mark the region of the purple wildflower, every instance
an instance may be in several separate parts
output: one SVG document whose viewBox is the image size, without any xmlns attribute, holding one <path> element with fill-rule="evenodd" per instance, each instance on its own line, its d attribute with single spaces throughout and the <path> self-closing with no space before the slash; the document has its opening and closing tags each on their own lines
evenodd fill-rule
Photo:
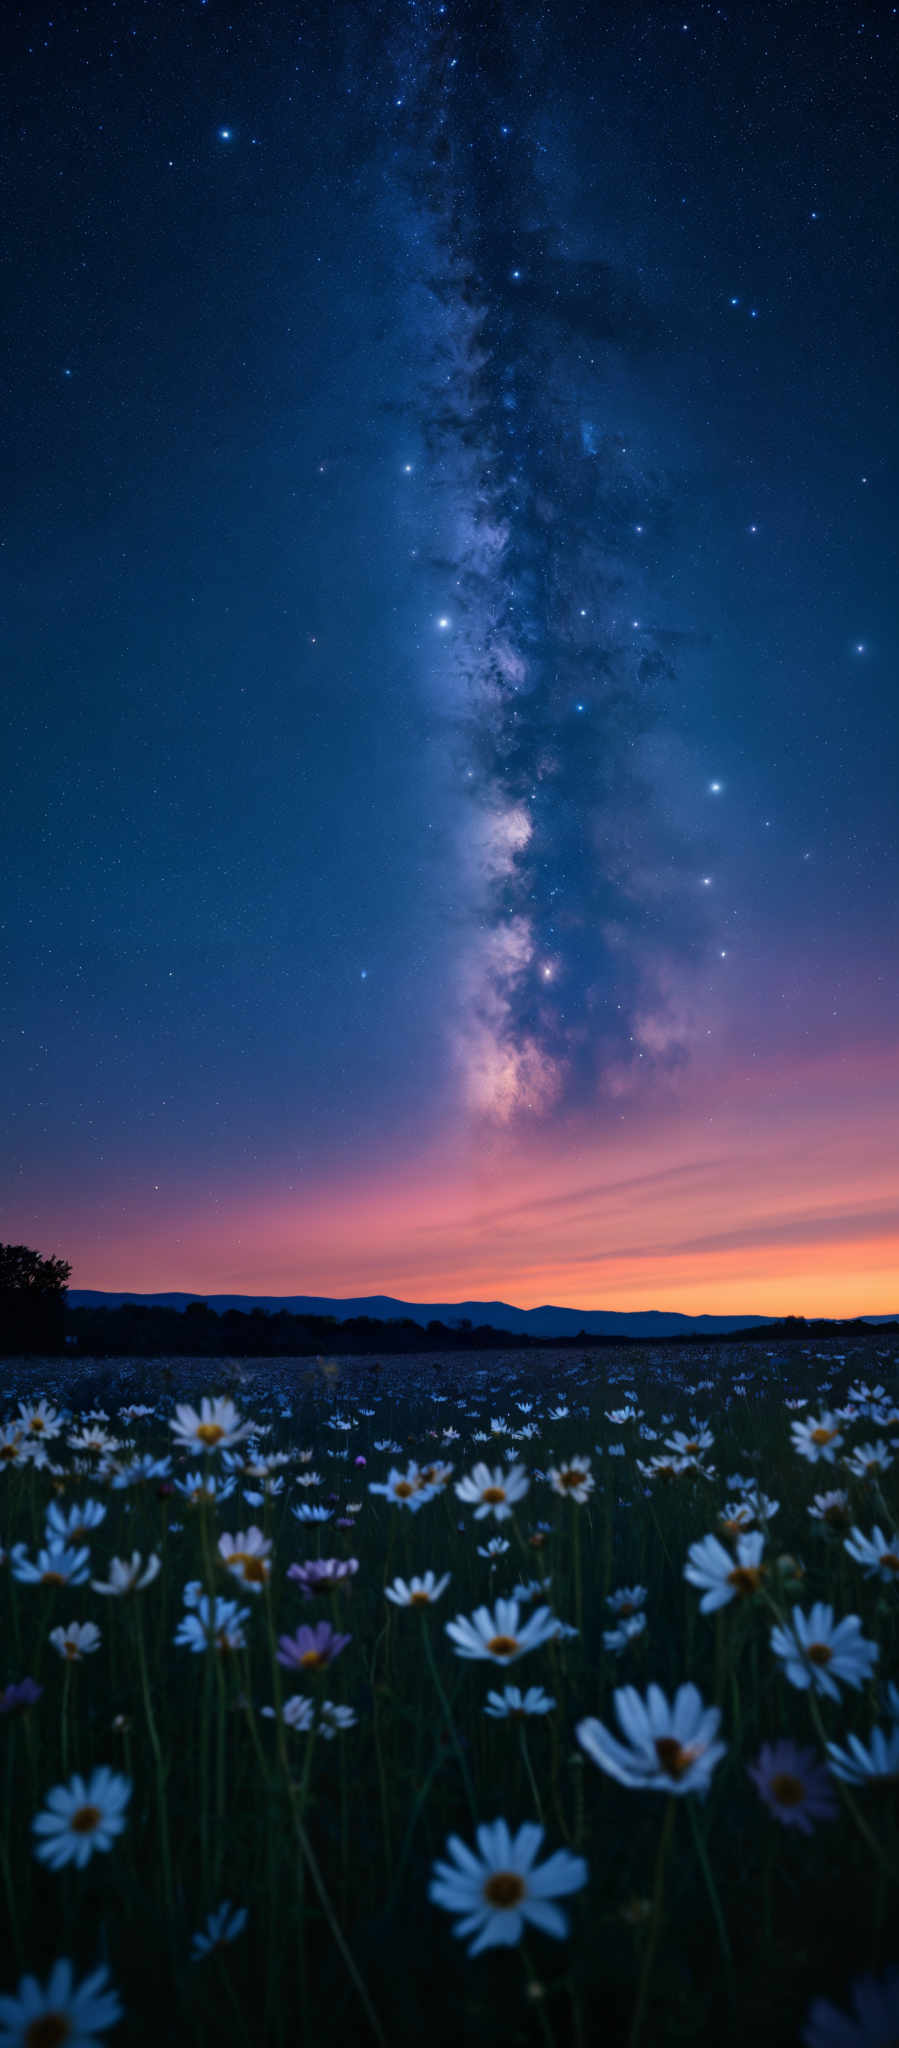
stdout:
<svg viewBox="0 0 899 2048">
<path fill-rule="evenodd" d="M 833 1788 L 825 1769 L 813 1749 L 800 1749 L 791 1740 L 784 1738 L 773 1744 L 763 1744 L 755 1765 L 746 1768 L 768 1810 L 785 1826 L 799 1828 L 804 1834 L 811 1834 L 816 1820 L 834 1818 L 839 1810 Z"/>
<path fill-rule="evenodd" d="M 336 1633 L 329 1622 L 321 1621 L 313 1627 L 301 1625 L 293 1636 L 281 1635 L 276 1659 L 280 1665 L 293 1669 L 310 1669 L 323 1668 L 331 1664 L 352 1639 L 351 1635 Z"/>
<path fill-rule="evenodd" d="M 10 1683 L 0 1695 L 0 1713 L 7 1714 L 23 1711 L 37 1702 L 42 1695 L 44 1688 L 28 1676 L 17 1683 Z"/>
</svg>

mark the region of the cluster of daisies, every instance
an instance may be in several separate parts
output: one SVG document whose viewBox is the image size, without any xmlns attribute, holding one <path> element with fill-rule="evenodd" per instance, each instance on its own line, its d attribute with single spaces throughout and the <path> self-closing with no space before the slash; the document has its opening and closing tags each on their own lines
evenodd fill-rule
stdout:
<svg viewBox="0 0 899 2048">
<path fill-rule="evenodd" d="M 111 1417 L 96 1409 L 72 1426 L 47 1398 L 25 1401 L 0 1432 L 0 1465 L 43 1471 L 53 1483 L 87 1478 L 93 1490 L 81 1505 L 48 1502 L 42 1543 L 14 1543 L 6 1562 L 21 1585 L 89 1588 L 108 1602 L 141 1595 L 162 1570 L 158 1552 L 110 1558 L 95 1572 L 90 1554 L 107 1518 L 107 1502 L 95 1496 L 151 1484 L 184 1511 L 221 1508 L 238 1491 L 254 1509 L 284 1493 L 291 1473 L 302 1493 L 325 1487 L 310 1450 L 263 1452 L 269 1423 L 244 1419 L 231 1398 L 204 1396 L 198 1408 L 180 1402 L 169 1419 L 172 1446 L 165 1456 L 142 1454 L 131 1435 L 134 1425 L 159 1418 L 159 1408 L 132 1403 Z M 772 1526 L 780 1508 L 751 1476 L 732 1474 L 713 1529 L 689 1545 L 682 1571 L 706 1616 L 737 1602 L 769 1609 L 769 1649 L 787 1683 L 815 1700 L 863 1688 L 877 1673 L 881 1649 L 854 1612 L 838 1616 L 828 1602 L 784 1605 L 806 1576 L 798 1558 L 771 1554 Z M 450 1492 L 475 1523 L 497 1526 L 477 1550 L 492 1575 L 510 1551 L 505 1523 L 537 1560 L 552 1524 L 538 1521 L 525 1538 L 516 1517 L 536 1485 L 579 1510 L 591 1507 L 598 1487 L 590 1454 L 580 1452 L 530 1471 L 513 1449 L 573 1414 L 566 1402 L 542 1409 L 518 1398 L 519 1422 L 499 1415 L 469 1432 L 471 1442 L 502 1445 L 505 1462 L 477 1461 L 459 1477 L 443 1453 L 461 1438 L 454 1425 L 431 1431 L 439 1449 L 429 1462 L 390 1463 L 386 1478 L 366 1482 L 368 1494 L 415 1516 Z M 570 1931 L 560 1900 L 583 1890 L 590 1874 L 584 1858 L 560 1848 L 540 1862 L 545 1829 L 528 1821 L 514 1834 L 501 1818 L 475 1827 L 474 1847 L 452 1834 L 432 1870 L 428 1897 L 451 1914 L 470 1954 L 519 1943 L 529 1926 L 560 1939 Z M 807 1514 L 868 1579 L 899 1590 L 899 1535 L 882 1488 L 893 1461 L 899 1413 L 881 1385 L 856 1384 L 842 1407 L 791 1421 L 792 1448 L 802 1461 L 825 1464 L 858 1488 L 880 1517 L 864 1529 L 852 1519 L 848 1487 L 815 1495 Z M 602 1773 L 629 1789 L 703 1798 L 726 1751 L 719 1712 L 687 1681 L 670 1698 L 653 1682 L 614 1689 L 615 1732 L 594 1716 L 581 1719 L 573 1732 L 582 1751 Z M 899 1685 L 885 1679 L 882 1722 L 819 1753 L 783 1738 L 765 1744 L 746 1772 L 773 1816 L 806 1833 L 837 1814 L 836 1785 L 899 1785 Z M 186 1583 L 174 1644 L 200 1656 L 242 1651 L 273 1571 L 273 1540 L 254 1522 L 216 1537 L 215 1561 L 240 1592 L 230 1599 L 199 1579 Z M 35 1856 L 51 1870 L 83 1869 L 96 1852 L 109 1851 L 127 1826 L 131 1782 L 103 1765 L 51 1788 L 32 1823 Z M 594 1450 L 626 1461 L 644 1497 L 663 1485 L 716 1482 L 714 1430 L 692 1411 L 685 1430 L 667 1413 L 660 1432 L 648 1423 L 634 1389 L 623 1386 L 621 1404 L 605 1411 L 612 1439 Z M 456 1657 L 503 1668 L 579 1632 L 548 1604 L 545 1572 L 442 1625 Z M 43 1988 L 29 1976 L 0 2005 L 0 2042 L 94 2036 L 123 2017 L 104 1967 L 76 1985 L 71 1962 L 60 1960 Z M 818 1999 L 801 2038 L 811 2048 L 892 2038 L 899 2023 L 899 1971 L 854 1987 L 858 2026 Z M 325 1619 L 277 1636 L 277 1667 L 300 1681 L 327 1672 L 353 1639 Z M 352 1707 L 296 1691 L 260 1711 L 298 1734 L 331 1739 L 357 1725 Z M 609 1592 L 602 1650 L 615 1658 L 647 1645 L 646 1586 L 632 1585 Z M 357 1557 L 291 1562 L 285 1576 L 307 1603 L 350 1585 L 360 1568 Z M 557 1703 L 539 1684 L 489 1690 L 482 1711 L 494 1720 L 550 1715 Z M 384 1586 L 390 1608 L 430 1611 L 445 1597 L 452 1575 L 429 1570 Z M 363 1505 L 342 1489 L 290 1507 L 297 1524 L 354 1528 Z M 196 1961 L 242 1933 L 247 1912 L 228 1901 L 213 1909 L 191 1944 Z M 65 1665 L 81 1663 L 100 1648 L 103 1631 L 90 1619 L 53 1628 L 48 1641 Z M 336 1442 L 325 1455 L 349 1461 L 351 1431 L 377 1411 L 362 1407 L 324 1418 Z M 25 1677 L 0 1693 L 0 1713 L 35 1704 L 42 1689 Z M 457 1404 L 457 1419 L 481 1423 L 483 1399 Z M 749 1375 L 731 1381 L 728 1403 L 748 1398 Z M 389 1437 L 374 1441 L 374 1451 L 400 1457 L 401 1447 Z M 846 1432 L 860 1422 L 870 1438 L 849 1448 Z M 692 1401 L 715 1384 L 702 1381 L 684 1390 Z M 865 2032 L 871 2013 L 891 2034 Z M 192 1471 L 174 1470 L 178 1458 L 200 1460 Z M 289 1421 L 290 1407 L 275 1403 L 274 1420 Z"/>
</svg>

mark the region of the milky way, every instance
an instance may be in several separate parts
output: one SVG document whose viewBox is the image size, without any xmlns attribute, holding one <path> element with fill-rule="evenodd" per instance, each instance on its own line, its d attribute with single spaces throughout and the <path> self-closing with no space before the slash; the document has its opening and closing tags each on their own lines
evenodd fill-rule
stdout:
<svg viewBox="0 0 899 2048">
<path fill-rule="evenodd" d="M 657 628 L 645 568 L 648 549 L 669 517 L 664 482 L 646 470 L 616 421 L 612 365 L 643 357 L 658 345 L 652 314 L 632 280 L 605 261 L 574 249 L 538 175 L 538 151 L 527 116 L 505 122 L 496 108 L 530 102 L 517 57 L 514 86 L 504 75 L 522 38 L 521 11 L 496 10 L 494 35 L 465 44 L 437 7 L 418 23 L 397 64 L 404 137 L 398 172 L 418 201 L 405 223 L 406 249 L 419 294 L 411 294 L 410 346 L 419 369 L 421 443 L 438 543 L 430 558 L 446 590 L 425 675 L 466 801 L 456 851 L 472 932 L 460 955 L 454 1049 L 468 1106 L 500 1121 L 595 1095 L 640 1059 L 677 1059 L 690 1035 L 689 979 L 710 943 L 695 897 L 695 853 L 666 819 L 646 764 L 664 763 L 676 672 L 668 634 Z M 543 54 L 534 26 L 526 39 L 535 71 Z"/>
</svg>

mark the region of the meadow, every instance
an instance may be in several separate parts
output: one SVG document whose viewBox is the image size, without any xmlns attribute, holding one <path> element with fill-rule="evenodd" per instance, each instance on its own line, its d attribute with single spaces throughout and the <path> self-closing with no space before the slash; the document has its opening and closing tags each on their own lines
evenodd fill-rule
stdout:
<svg viewBox="0 0 899 2048">
<path fill-rule="evenodd" d="M 804 2043 L 806 2048 L 887 2048 L 899 2039 L 899 1355 L 874 1331 L 870 1342 L 639 1349 L 364 1361 L 6 1361 L 0 1440 L 3 1790 L 0 2048 L 214 2041 L 219 2044 L 473 2043 Z"/>
</svg>

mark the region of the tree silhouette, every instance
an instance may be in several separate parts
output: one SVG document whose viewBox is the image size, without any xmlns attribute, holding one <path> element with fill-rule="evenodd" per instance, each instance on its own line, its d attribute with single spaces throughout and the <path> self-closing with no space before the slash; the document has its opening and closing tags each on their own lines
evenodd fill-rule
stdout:
<svg viewBox="0 0 899 2048">
<path fill-rule="evenodd" d="M 55 1257 L 45 1257 L 27 1246 L 0 1244 L 0 1353 L 6 1356 L 39 1353 L 55 1354 L 64 1350 L 64 1299 L 71 1270 L 71 1263 Z"/>
</svg>

